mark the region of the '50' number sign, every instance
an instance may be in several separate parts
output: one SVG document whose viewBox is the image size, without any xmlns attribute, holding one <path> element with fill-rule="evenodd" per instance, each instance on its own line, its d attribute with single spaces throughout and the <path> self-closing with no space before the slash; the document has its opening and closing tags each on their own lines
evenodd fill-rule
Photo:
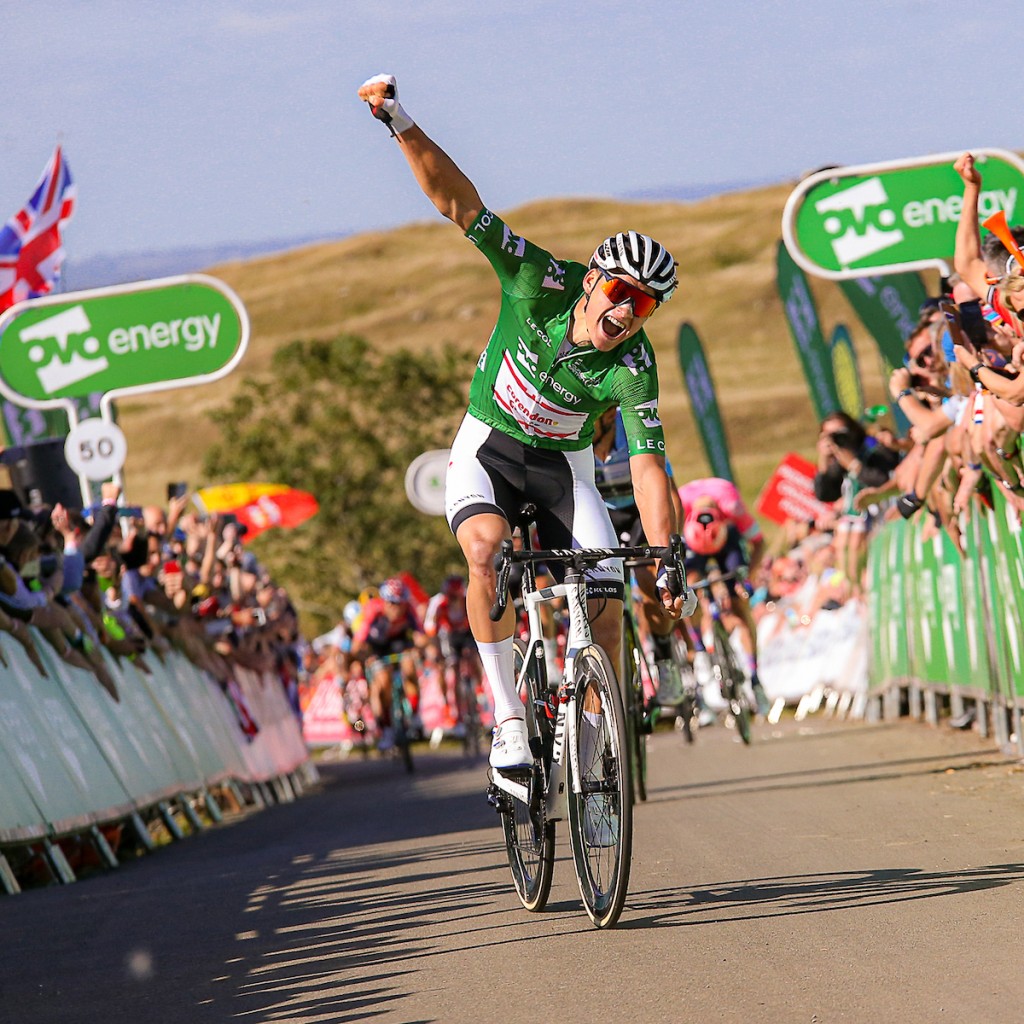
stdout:
<svg viewBox="0 0 1024 1024">
<path fill-rule="evenodd" d="M 123 466 L 127 455 L 127 444 L 124 432 L 115 424 L 96 417 L 81 421 L 68 435 L 65 444 L 65 457 L 68 464 L 77 474 L 93 481 L 105 481 L 119 473 Z"/>
</svg>

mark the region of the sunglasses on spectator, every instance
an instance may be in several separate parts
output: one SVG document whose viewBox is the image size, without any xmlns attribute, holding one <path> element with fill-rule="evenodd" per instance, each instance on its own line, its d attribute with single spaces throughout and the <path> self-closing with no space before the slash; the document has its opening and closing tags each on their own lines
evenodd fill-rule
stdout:
<svg viewBox="0 0 1024 1024">
<path fill-rule="evenodd" d="M 915 354 L 908 354 L 904 358 L 904 364 L 907 365 L 914 361 L 919 362 L 923 360 L 929 360 L 933 358 L 934 354 L 934 346 L 930 344 Z"/>
<path fill-rule="evenodd" d="M 601 270 L 603 279 L 599 285 L 602 291 L 616 307 L 631 304 L 634 315 L 641 318 L 649 316 L 657 309 L 660 304 L 657 298 L 628 283 L 620 278 L 614 277 Z"/>
</svg>

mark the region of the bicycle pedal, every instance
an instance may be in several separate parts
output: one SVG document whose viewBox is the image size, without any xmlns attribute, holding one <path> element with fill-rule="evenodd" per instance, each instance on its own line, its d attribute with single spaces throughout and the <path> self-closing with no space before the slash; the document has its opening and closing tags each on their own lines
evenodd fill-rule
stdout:
<svg viewBox="0 0 1024 1024">
<path fill-rule="evenodd" d="M 509 797 L 505 793 L 492 783 L 488 787 L 486 793 L 486 797 L 488 804 L 494 808 L 498 814 L 507 813 Z"/>
</svg>

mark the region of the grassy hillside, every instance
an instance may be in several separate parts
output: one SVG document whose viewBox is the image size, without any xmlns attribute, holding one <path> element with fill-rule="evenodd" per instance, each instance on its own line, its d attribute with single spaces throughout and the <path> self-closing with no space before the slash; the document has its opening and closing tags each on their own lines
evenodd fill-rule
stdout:
<svg viewBox="0 0 1024 1024">
<path fill-rule="evenodd" d="M 502 213 L 514 230 L 559 255 L 585 261 L 601 237 L 630 226 L 661 239 L 679 259 L 681 286 L 675 298 L 652 319 L 648 331 L 658 353 L 669 456 L 681 481 L 708 472 L 675 356 L 676 331 L 683 320 L 693 321 L 704 341 L 732 447 L 734 467 L 744 494 L 751 502 L 783 453 L 794 450 L 810 454 L 817 431 L 813 411 L 775 287 L 775 254 L 782 210 L 789 184 L 691 203 L 630 203 L 606 200 L 549 200 Z M 163 501 L 166 480 L 184 479 L 200 486 L 202 457 L 214 434 L 207 412 L 224 402 L 242 376 L 265 371 L 275 348 L 294 338 L 330 338 L 343 331 L 362 335 L 376 345 L 427 348 L 455 345 L 478 353 L 487 340 L 497 309 L 497 287 L 490 267 L 452 225 L 438 217 L 386 233 L 363 235 L 254 260 L 213 267 L 210 272 L 235 288 L 250 312 L 253 330 L 249 351 L 232 377 L 216 384 L 121 402 L 120 417 L 130 443 L 126 477 L 132 501 Z M 882 395 L 876 351 L 834 283 L 813 283 L 826 330 L 840 320 L 852 329 L 870 402 Z M 398 394 L 394 396 L 395 416 L 429 415 L 429 410 L 405 410 Z"/>
</svg>

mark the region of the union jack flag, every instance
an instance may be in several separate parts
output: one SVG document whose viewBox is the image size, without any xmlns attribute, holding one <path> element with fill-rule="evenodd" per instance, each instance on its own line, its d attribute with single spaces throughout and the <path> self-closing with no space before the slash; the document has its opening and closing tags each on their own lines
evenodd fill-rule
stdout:
<svg viewBox="0 0 1024 1024">
<path fill-rule="evenodd" d="M 76 190 L 66 161 L 58 145 L 29 201 L 0 228 L 0 312 L 19 301 L 50 292 L 59 275 L 65 253 L 62 246 L 61 228 L 74 211 Z"/>
</svg>

